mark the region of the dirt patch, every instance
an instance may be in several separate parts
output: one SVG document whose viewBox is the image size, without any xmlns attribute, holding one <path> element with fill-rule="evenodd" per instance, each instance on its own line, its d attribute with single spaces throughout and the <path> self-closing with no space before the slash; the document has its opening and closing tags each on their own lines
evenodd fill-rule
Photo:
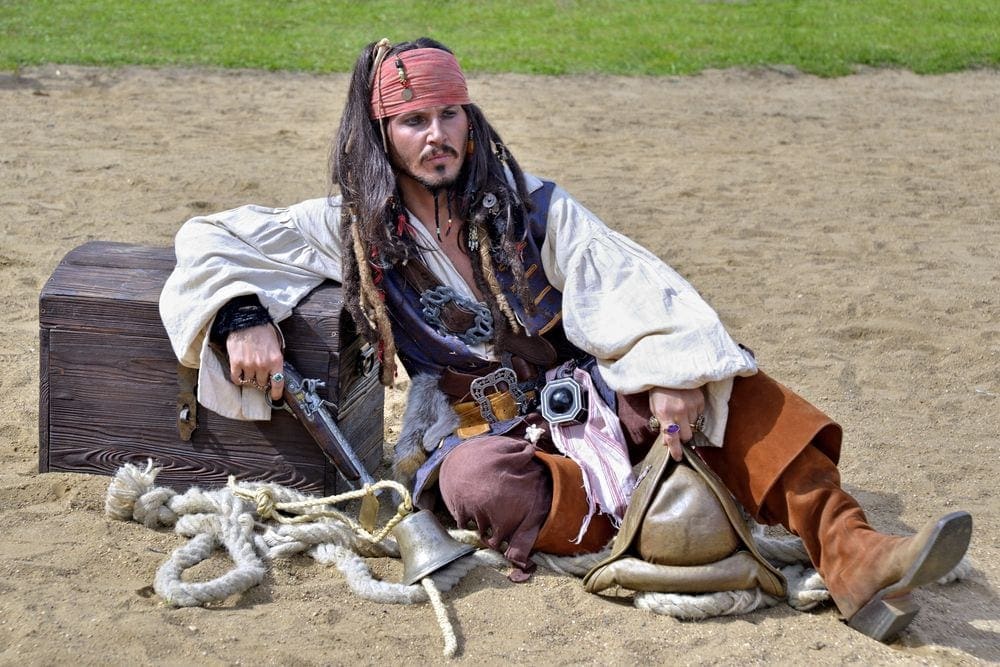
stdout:
<svg viewBox="0 0 1000 667">
<path fill-rule="evenodd" d="M 963 664 L 1000 662 L 1000 502 L 997 498 L 1000 386 L 1000 73 L 988 70 L 925 78 L 899 71 L 874 71 L 835 80 L 771 71 L 723 71 L 687 78 L 476 76 L 470 88 L 527 170 L 556 180 L 609 223 L 653 250 L 693 282 L 720 313 L 735 337 L 753 348 L 766 369 L 824 408 L 847 430 L 842 475 L 880 528 L 914 530 L 932 515 L 957 508 L 971 509 L 977 522 L 970 555 L 978 571 L 966 582 L 918 591 L 923 611 L 899 641 L 886 647 L 845 628 L 832 608 L 803 614 L 782 606 L 740 617 L 685 624 L 584 593 L 577 580 L 543 572 L 525 585 L 513 585 L 498 571 L 478 569 L 446 596 L 459 634 L 461 663 L 910 663 Z M 38 664 L 326 664 L 440 661 L 441 639 L 429 607 L 373 604 L 351 595 L 341 574 L 304 558 L 275 563 L 265 583 L 239 599 L 209 608 L 170 609 L 149 593 L 154 573 L 181 538 L 103 517 L 104 477 L 37 473 L 38 293 L 54 267 L 68 250 L 93 238 L 168 245 L 181 222 L 194 214 L 250 203 L 281 205 L 326 193 L 326 150 L 343 101 L 347 77 L 194 70 L 102 69 L 51 66 L 0 77 L 0 305 L 4 335 L 0 387 L 9 402 L 0 419 L 0 662 Z M 399 417 L 401 392 L 393 390 L 386 413 Z"/>
</svg>

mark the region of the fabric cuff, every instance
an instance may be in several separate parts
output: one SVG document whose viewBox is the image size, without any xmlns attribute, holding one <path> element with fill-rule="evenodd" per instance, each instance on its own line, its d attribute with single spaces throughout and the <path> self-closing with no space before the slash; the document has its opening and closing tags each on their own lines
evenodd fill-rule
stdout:
<svg viewBox="0 0 1000 667">
<path fill-rule="evenodd" d="M 265 324 L 272 323 L 272 318 L 255 293 L 236 297 L 227 302 L 219 311 L 214 320 L 209 336 L 212 343 L 217 345 L 224 346 L 227 338 L 231 332 Z"/>
</svg>

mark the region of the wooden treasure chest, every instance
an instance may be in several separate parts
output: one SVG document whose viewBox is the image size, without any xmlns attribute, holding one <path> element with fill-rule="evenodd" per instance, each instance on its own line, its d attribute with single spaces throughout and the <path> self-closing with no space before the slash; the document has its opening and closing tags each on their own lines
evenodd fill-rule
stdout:
<svg viewBox="0 0 1000 667">
<path fill-rule="evenodd" d="M 160 319 L 157 303 L 163 284 L 175 265 L 173 249 L 92 241 L 68 252 L 40 293 L 40 347 L 39 472 L 64 471 L 112 475 L 125 462 L 144 463 L 151 457 L 162 469 L 156 482 L 180 490 L 196 485 L 207 489 L 225 484 L 230 473 L 241 479 L 270 481 L 315 494 L 339 493 L 349 488 L 306 430 L 288 412 L 275 410 L 270 421 L 228 420 L 193 402 L 196 372 L 179 367 Z M 343 303 L 340 285 L 328 281 L 313 291 L 281 325 L 286 341 L 286 357 L 304 377 L 326 383 L 319 391 L 342 431 L 369 472 L 376 470 L 382 458 L 384 393 L 378 381 L 379 370 L 370 346 L 358 337 Z"/>
</svg>

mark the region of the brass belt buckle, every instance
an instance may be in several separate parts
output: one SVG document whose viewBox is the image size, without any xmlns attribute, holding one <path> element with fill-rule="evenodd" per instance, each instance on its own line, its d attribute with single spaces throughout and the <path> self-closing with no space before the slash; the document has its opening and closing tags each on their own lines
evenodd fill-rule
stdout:
<svg viewBox="0 0 1000 667">
<path fill-rule="evenodd" d="M 494 388 L 499 391 L 502 384 L 506 384 L 506 388 L 513 396 L 519 407 L 525 404 L 526 397 L 517 384 L 517 376 L 513 369 L 505 367 L 501 367 L 482 377 L 477 378 L 470 383 L 470 394 L 477 405 L 483 418 L 489 423 L 493 424 L 499 421 L 494 412 L 486 391 Z"/>
</svg>

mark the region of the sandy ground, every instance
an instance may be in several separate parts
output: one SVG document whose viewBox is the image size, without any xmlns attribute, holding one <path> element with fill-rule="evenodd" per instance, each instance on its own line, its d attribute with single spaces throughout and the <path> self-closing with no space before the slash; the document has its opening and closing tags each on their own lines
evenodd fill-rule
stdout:
<svg viewBox="0 0 1000 667">
<path fill-rule="evenodd" d="M 685 624 L 585 593 L 577 580 L 543 572 L 525 585 L 512 585 L 499 570 L 478 569 L 446 596 L 459 637 L 461 663 L 604 664 L 893 663 L 970 664 L 1000 662 L 1000 502 L 997 498 L 1000 367 L 1000 73 L 991 70 L 925 78 L 898 71 L 869 71 L 832 81 L 770 70 L 712 72 L 689 78 L 548 78 L 479 75 L 471 81 L 473 91 L 526 169 L 557 180 L 607 221 L 653 249 L 701 289 L 739 340 L 753 348 L 767 370 L 819 404 L 846 427 L 843 479 L 884 530 L 913 531 L 932 515 L 964 507 L 975 514 L 971 580 L 917 592 L 923 611 L 895 644 L 881 645 L 846 628 L 832 608 L 801 614 L 784 605 L 740 617 Z M 1 390 L 8 400 L 0 428 L 0 664 L 327 664 L 440 662 L 441 638 L 429 606 L 376 605 L 351 595 L 340 573 L 303 557 L 276 563 L 263 586 L 209 608 L 169 609 L 149 589 L 156 569 L 183 539 L 172 533 L 109 520 L 102 512 L 107 477 L 37 473 L 38 293 L 55 266 L 71 248 L 94 238 L 168 245 L 182 221 L 194 214 L 251 202 L 275 206 L 326 193 L 325 153 L 345 92 L 346 77 L 237 72 L 47 67 L 0 75 L 0 314 L 3 330 Z M 402 399 L 399 389 L 388 392 L 391 443 Z M 391 561 L 373 565 L 390 580 L 400 569 Z"/>
</svg>

